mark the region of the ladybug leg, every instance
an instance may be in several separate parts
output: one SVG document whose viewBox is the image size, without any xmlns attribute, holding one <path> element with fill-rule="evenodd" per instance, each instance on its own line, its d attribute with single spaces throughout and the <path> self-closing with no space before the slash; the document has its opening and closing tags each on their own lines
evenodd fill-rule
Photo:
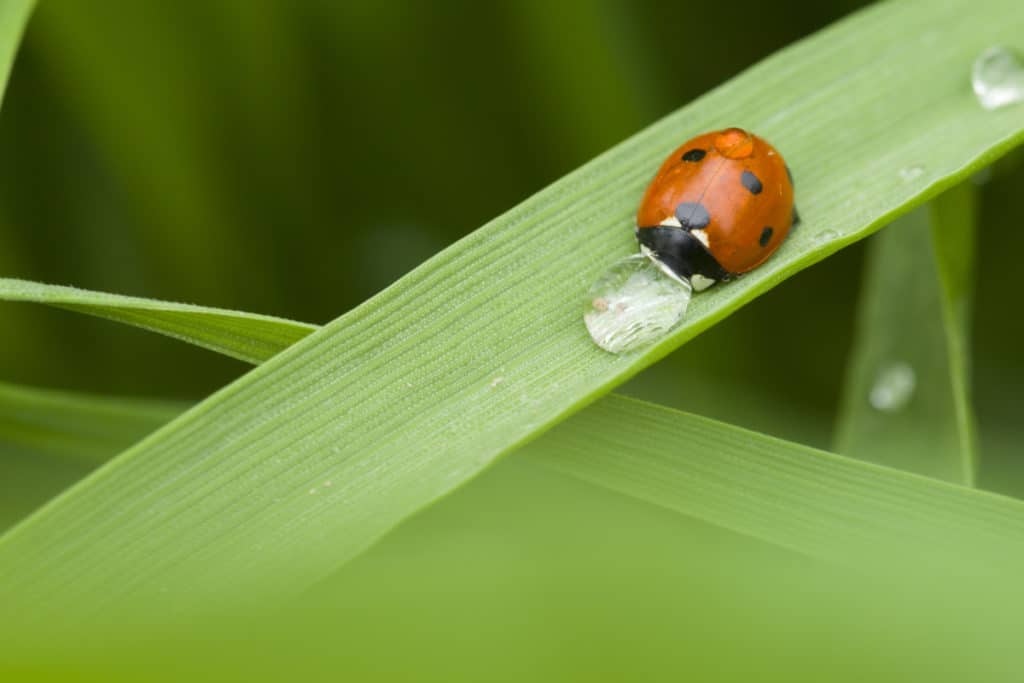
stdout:
<svg viewBox="0 0 1024 683">
<path fill-rule="evenodd" d="M 791 225 L 791 229 L 796 227 L 801 223 L 801 218 L 795 205 L 794 206 L 792 212 Z"/>
</svg>

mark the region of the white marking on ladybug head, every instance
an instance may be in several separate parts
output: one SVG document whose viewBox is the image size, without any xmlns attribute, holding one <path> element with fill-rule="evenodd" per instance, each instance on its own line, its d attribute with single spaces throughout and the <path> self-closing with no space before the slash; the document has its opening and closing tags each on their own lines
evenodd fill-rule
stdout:
<svg viewBox="0 0 1024 683">
<path fill-rule="evenodd" d="M 677 217 L 673 215 L 662 220 L 660 226 L 681 228 L 682 224 Z"/>
<path fill-rule="evenodd" d="M 706 248 L 710 248 L 709 243 L 708 237 L 705 230 L 701 229 L 690 230 L 691 235 L 697 238 Z"/>
</svg>

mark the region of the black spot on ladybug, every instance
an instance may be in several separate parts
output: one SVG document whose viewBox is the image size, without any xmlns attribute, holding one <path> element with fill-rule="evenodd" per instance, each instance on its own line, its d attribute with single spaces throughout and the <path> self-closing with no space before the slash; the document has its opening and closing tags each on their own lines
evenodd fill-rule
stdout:
<svg viewBox="0 0 1024 683">
<path fill-rule="evenodd" d="M 792 173 L 788 165 L 785 165 L 785 169 L 789 180 L 791 185 L 795 187 L 795 183 L 794 182 Z"/>
<path fill-rule="evenodd" d="M 710 221 L 710 216 L 704 205 L 698 202 L 682 202 L 675 207 L 675 214 L 683 229 L 688 230 L 701 229 L 707 226 Z"/>
<path fill-rule="evenodd" d="M 760 180 L 751 172 L 747 170 L 744 170 L 741 175 L 741 182 L 744 187 L 754 195 L 760 194 L 763 190 L 763 186 Z"/>
<path fill-rule="evenodd" d="M 791 224 L 792 228 L 796 226 L 801 222 L 801 218 L 798 212 L 796 207 L 794 206 L 792 211 Z"/>
<path fill-rule="evenodd" d="M 697 148 L 686 151 L 682 156 L 682 160 L 688 162 L 700 162 L 706 155 L 706 151 L 702 149 Z"/>
<path fill-rule="evenodd" d="M 764 227 L 759 238 L 759 242 L 760 246 L 765 247 L 771 239 L 773 232 L 773 227 Z"/>
</svg>

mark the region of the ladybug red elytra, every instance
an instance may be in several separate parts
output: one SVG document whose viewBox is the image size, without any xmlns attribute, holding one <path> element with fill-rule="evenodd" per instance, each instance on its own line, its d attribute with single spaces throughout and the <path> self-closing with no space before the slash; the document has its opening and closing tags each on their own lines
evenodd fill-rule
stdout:
<svg viewBox="0 0 1024 683">
<path fill-rule="evenodd" d="M 699 292 L 718 281 L 728 280 L 760 265 L 776 250 L 799 219 L 793 200 L 794 190 L 792 176 L 782 156 L 765 140 L 737 127 L 700 135 L 683 144 L 668 157 L 647 189 L 637 215 L 636 235 L 643 252 L 671 275 L 689 281 Z"/>
</svg>

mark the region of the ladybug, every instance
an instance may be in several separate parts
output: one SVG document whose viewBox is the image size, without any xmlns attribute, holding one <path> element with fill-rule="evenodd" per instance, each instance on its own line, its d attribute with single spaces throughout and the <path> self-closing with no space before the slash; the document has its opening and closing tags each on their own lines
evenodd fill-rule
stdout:
<svg viewBox="0 0 1024 683">
<path fill-rule="evenodd" d="M 793 200 L 794 190 L 792 175 L 779 152 L 765 140 L 738 127 L 699 135 L 683 144 L 667 158 L 646 190 L 637 214 L 636 235 L 643 252 L 671 277 L 689 281 L 695 290 L 700 291 L 719 281 L 729 280 L 760 265 L 776 250 L 799 219 Z"/>
</svg>

